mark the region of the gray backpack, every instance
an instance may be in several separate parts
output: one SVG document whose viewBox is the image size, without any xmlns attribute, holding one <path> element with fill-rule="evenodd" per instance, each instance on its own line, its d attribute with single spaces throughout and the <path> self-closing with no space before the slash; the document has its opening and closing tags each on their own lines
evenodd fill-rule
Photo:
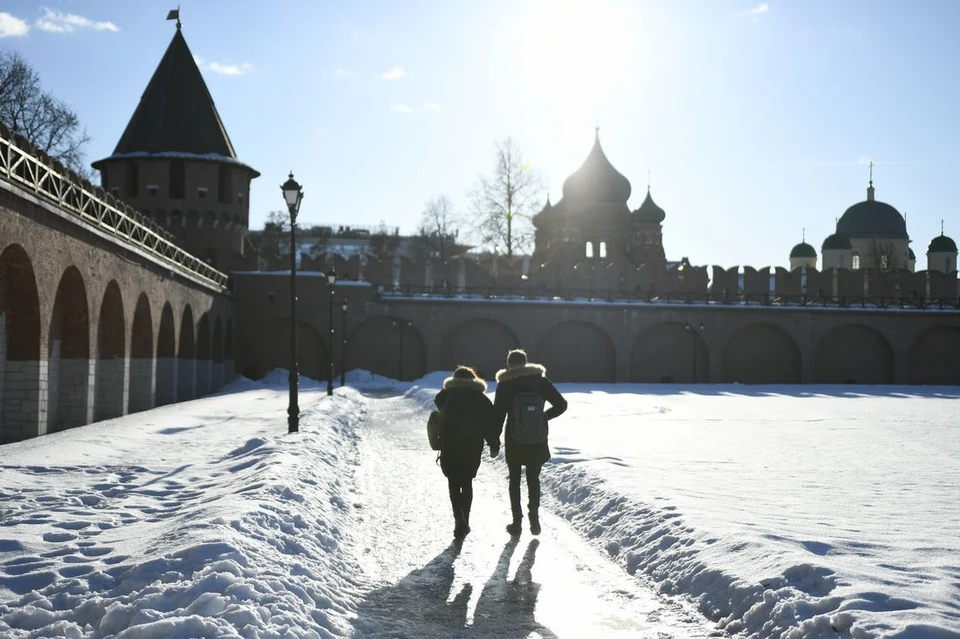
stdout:
<svg viewBox="0 0 960 639">
<path fill-rule="evenodd" d="M 518 392 L 513 399 L 511 414 L 510 432 L 515 443 L 528 445 L 533 444 L 539 444 L 547 441 L 548 430 L 547 421 L 544 415 L 544 398 L 537 392 Z"/>
</svg>

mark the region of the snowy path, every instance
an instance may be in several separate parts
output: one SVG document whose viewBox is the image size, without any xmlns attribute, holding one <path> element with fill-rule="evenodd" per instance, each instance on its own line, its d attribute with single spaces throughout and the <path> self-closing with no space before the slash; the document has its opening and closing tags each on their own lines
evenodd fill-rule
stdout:
<svg viewBox="0 0 960 639">
<path fill-rule="evenodd" d="M 361 600 L 355 625 L 362 637 L 705 637 L 716 631 L 713 625 L 685 606 L 657 595 L 586 543 L 562 520 L 545 511 L 541 516 L 544 533 L 537 539 L 526 530 L 520 538 L 511 538 L 503 529 L 509 518 L 504 463 L 485 460 L 474 484 L 474 504 L 471 518 L 472 532 L 462 544 L 454 543 L 445 479 L 426 446 L 423 410 L 415 402 L 399 398 L 371 399 L 361 431 L 358 510 L 363 521 L 357 532 L 365 573 L 383 585 Z"/>
</svg>

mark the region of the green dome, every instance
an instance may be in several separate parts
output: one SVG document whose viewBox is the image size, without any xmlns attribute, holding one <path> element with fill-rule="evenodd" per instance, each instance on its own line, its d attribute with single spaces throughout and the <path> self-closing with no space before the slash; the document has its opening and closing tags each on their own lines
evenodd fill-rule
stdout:
<svg viewBox="0 0 960 639">
<path fill-rule="evenodd" d="M 901 214 L 892 206 L 883 202 L 870 199 L 853 205 L 846 210 L 837 223 L 837 233 L 844 235 L 849 238 L 867 238 L 876 237 L 898 239 L 908 239 L 905 221 Z"/>
<path fill-rule="evenodd" d="M 793 247 L 790 253 L 790 258 L 816 258 L 817 254 L 814 247 L 805 242 L 802 242 Z"/>
<path fill-rule="evenodd" d="M 908 248 L 908 259 L 911 260 L 916 261 L 916 256 L 912 248 Z"/>
<path fill-rule="evenodd" d="M 936 237 L 929 243 L 927 251 L 929 253 L 957 253 L 958 249 L 954 240 L 942 234 Z"/>
<path fill-rule="evenodd" d="M 838 232 L 827 237 L 824 241 L 821 248 L 823 250 L 852 250 L 852 245 L 847 237 Z"/>
</svg>

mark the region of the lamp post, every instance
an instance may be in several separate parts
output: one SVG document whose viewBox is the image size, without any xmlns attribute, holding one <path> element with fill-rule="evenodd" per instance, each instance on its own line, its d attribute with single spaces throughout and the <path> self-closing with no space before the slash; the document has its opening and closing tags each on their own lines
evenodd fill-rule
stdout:
<svg viewBox="0 0 960 639">
<path fill-rule="evenodd" d="M 398 328 L 400 332 L 399 337 L 399 347 L 398 370 L 398 380 L 403 382 L 403 332 L 405 327 L 412 327 L 413 322 L 409 320 L 405 321 L 401 320 L 395 320 L 391 323 L 394 328 Z"/>
<path fill-rule="evenodd" d="M 328 342 L 329 348 L 328 352 L 329 370 L 327 384 L 327 395 L 332 397 L 333 391 L 334 363 L 333 352 L 333 341 L 334 333 L 333 316 L 334 294 L 334 287 L 336 280 L 336 273 L 332 266 L 326 275 L 328 284 L 329 296 L 329 323 L 329 338 Z"/>
<path fill-rule="evenodd" d="M 296 282 L 296 219 L 303 196 L 301 185 L 295 181 L 291 170 L 287 181 L 281 187 L 285 202 L 288 208 L 290 220 L 290 260 L 291 288 L 290 292 L 291 306 L 291 345 L 289 375 L 288 433 L 298 432 L 299 419 L 298 390 L 297 339 L 297 305 Z"/>
<path fill-rule="evenodd" d="M 345 386 L 345 356 L 347 340 L 346 339 L 346 319 L 348 307 L 348 299 L 344 298 L 341 305 L 342 313 L 342 328 L 341 332 L 342 336 L 341 351 L 341 366 L 340 383 L 341 387 Z"/>
<path fill-rule="evenodd" d="M 696 329 L 688 323 L 684 323 L 684 329 L 691 334 L 693 340 L 692 369 L 692 383 L 696 383 L 697 371 L 697 349 L 699 338 L 698 336 L 702 334 L 705 328 L 704 324 L 701 322 Z"/>
</svg>

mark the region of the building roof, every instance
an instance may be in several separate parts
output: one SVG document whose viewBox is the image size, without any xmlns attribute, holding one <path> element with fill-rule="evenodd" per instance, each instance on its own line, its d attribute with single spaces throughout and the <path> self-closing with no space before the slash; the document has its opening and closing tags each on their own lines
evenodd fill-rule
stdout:
<svg viewBox="0 0 960 639">
<path fill-rule="evenodd" d="M 840 218 L 837 224 L 837 232 L 851 238 L 871 238 L 876 237 L 898 239 L 909 239 L 906 230 L 906 223 L 902 215 L 891 205 L 874 199 L 874 189 L 871 181 L 868 191 L 867 200 L 858 203 L 848 208 Z"/>
<path fill-rule="evenodd" d="M 832 234 L 825 239 L 821 247 L 821 250 L 852 250 L 852 245 L 848 237 L 837 232 L 837 233 Z"/>
<path fill-rule="evenodd" d="M 617 171 L 606 157 L 599 142 L 599 134 L 597 130 L 594 144 L 588 156 L 579 169 L 565 180 L 563 186 L 563 198 L 570 200 L 626 204 L 631 192 L 631 186 L 627 178 Z"/>
<path fill-rule="evenodd" d="M 637 222 L 658 223 L 662 222 L 665 218 L 665 211 L 654 202 L 651 195 L 649 185 L 648 187 L 647 194 L 641 205 L 634 213 L 634 218 Z"/>
<path fill-rule="evenodd" d="M 135 111 L 113 152 L 114 156 L 136 153 L 153 153 L 176 152 L 203 155 L 213 154 L 236 160 L 236 154 L 206 85 L 179 27 L 145 90 Z"/>
<path fill-rule="evenodd" d="M 817 254 L 814 247 L 804 241 L 794 246 L 790 253 L 790 258 L 816 258 Z"/>
<path fill-rule="evenodd" d="M 948 236 L 942 234 L 936 237 L 929 243 L 927 253 L 952 253 L 956 254 L 958 250 L 957 246 L 954 240 Z"/>
</svg>

